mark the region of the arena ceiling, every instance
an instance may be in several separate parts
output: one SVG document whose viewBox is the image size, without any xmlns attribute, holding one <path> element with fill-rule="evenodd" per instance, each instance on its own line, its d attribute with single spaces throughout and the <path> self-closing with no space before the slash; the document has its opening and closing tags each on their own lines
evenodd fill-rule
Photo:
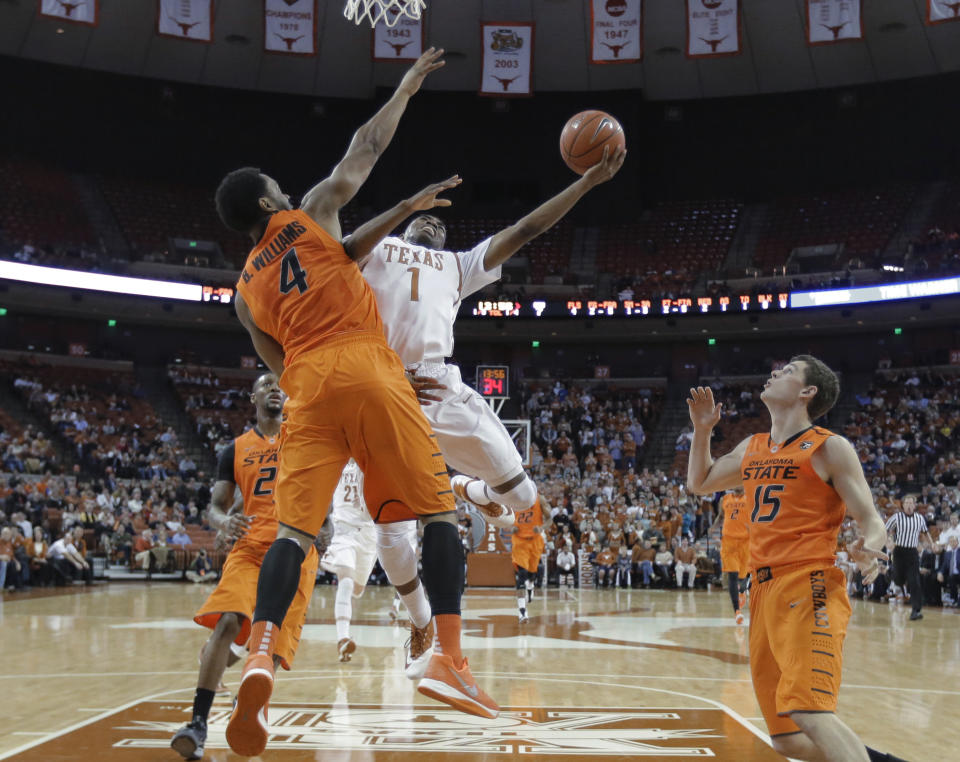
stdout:
<svg viewBox="0 0 960 762">
<path fill-rule="evenodd" d="M 595 91 L 639 88 L 649 100 L 675 100 L 738 96 L 857 85 L 960 70 L 960 22 L 926 26 L 926 0 L 864 0 L 864 40 L 812 47 L 805 44 L 804 0 L 742 0 L 743 53 L 738 56 L 690 61 L 684 54 L 686 28 L 684 0 L 644 0 L 644 57 L 642 63 L 606 66 L 589 64 L 589 0 L 427 0 L 425 40 L 451 51 L 446 68 L 431 77 L 426 87 L 434 90 L 477 91 L 481 65 L 478 20 L 535 21 L 534 91 Z M 320 0 L 319 53 L 314 59 L 263 53 L 261 0 L 216 0 L 213 45 L 156 36 L 156 0 L 100 0 L 100 25 L 94 28 L 38 17 L 36 0 L 0 0 L 0 54 L 144 77 L 206 85 L 332 97 L 367 98 L 380 86 L 393 86 L 398 79 L 398 64 L 371 62 L 371 30 L 344 20 L 341 0 Z"/>
</svg>

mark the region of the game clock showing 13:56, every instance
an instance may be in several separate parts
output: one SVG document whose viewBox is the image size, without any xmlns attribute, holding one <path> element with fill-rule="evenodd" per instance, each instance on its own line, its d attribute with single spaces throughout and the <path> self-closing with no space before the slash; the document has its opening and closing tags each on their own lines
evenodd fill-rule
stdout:
<svg viewBox="0 0 960 762">
<path fill-rule="evenodd" d="M 476 370 L 476 389 L 483 398 L 509 398 L 509 366 L 501 366 L 479 365 Z"/>
</svg>

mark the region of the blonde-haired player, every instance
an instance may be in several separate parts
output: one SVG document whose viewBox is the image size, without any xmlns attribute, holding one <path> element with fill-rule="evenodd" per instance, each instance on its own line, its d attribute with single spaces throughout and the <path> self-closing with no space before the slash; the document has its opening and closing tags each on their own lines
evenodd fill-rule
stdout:
<svg viewBox="0 0 960 762">
<path fill-rule="evenodd" d="M 335 617 L 338 641 L 338 657 L 341 662 L 349 662 L 357 644 L 350 636 L 350 621 L 352 617 L 352 599 L 361 597 L 378 557 L 389 580 L 396 588 L 410 615 L 411 637 L 408 646 L 406 675 L 412 680 L 422 677 L 431 656 L 431 609 L 417 572 L 417 521 L 405 521 L 376 525 L 370 515 L 363 497 L 363 474 L 355 460 L 350 459 L 344 469 L 334 494 L 330 516 L 334 527 L 333 539 L 320 561 L 320 566 L 339 577 L 335 601 Z"/>
<path fill-rule="evenodd" d="M 496 526 L 509 527 L 514 523 L 510 511 L 525 511 L 536 503 L 537 487 L 524 471 L 522 459 L 502 422 L 476 391 L 462 384 L 459 368 L 444 361 L 453 353 L 453 325 L 463 298 L 501 278 L 501 266 L 524 245 L 553 226 L 592 188 L 612 178 L 624 163 L 626 149 L 605 150 L 603 159 L 565 189 L 514 224 L 464 252 L 445 251 L 446 229 L 440 218 L 424 213 L 410 222 L 401 238 L 386 236 L 412 213 L 450 205 L 450 200 L 436 198 L 438 193 L 461 184 L 458 176 L 427 188 L 362 226 L 344 241 L 345 250 L 360 264 L 364 276 L 375 294 L 389 345 L 397 353 L 407 370 L 425 381 L 433 378 L 432 395 L 418 392 L 446 463 L 462 474 L 450 479 L 455 495 L 479 507 Z"/>
</svg>

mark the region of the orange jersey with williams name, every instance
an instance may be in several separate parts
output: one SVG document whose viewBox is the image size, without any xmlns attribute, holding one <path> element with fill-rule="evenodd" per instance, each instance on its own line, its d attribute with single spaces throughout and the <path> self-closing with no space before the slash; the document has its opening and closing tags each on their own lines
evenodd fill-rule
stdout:
<svg viewBox="0 0 960 762">
<path fill-rule="evenodd" d="M 218 479 L 234 482 L 240 489 L 243 499 L 243 511 L 245 515 L 256 517 L 245 535 L 235 543 L 234 548 L 248 547 L 262 550 L 270 545 L 276 538 L 278 522 L 274 496 L 274 487 L 279 468 L 280 436 L 266 437 L 254 427 L 236 438 L 230 446 L 223 451 L 218 472 Z"/>
<path fill-rule="evenodd" d="M 721 507 L 724 515 L 722 531 L 722 538 L 735 539 L 749 539 L 749 517 L 746 496 L 742 494 L 728 493 L 721 499 Z"/>
<path fill-rule="evenodd" d="M 237 285 L 238 291 L 243 297 L 257 326 L 280 343 L 285 353 L 285 364 L 288 368 L 300 353 L 318 346 L 335 335 L 359 331 L 376 331 L 382 335 L 383 328 L 373 292 L 355 263 L 349 258 L 340 242 L 331 236 L 301 209 L 274 213 L 262 238 L 249 254 Z"/>
<path fill-rule="evenodd" d="M 514 534 L 514 538 L 519 540 L 532 539 L 538 535 L 534 528 L 543 526 L 543 518 L 539 496 L 530 508 L 520 511 L 515 511 L 515 522 L 519 530 Z"/>
<path fill-rule="evenodd" d="M 769 567 L 811 561 L 820 561 L 833 565 L 838 534 L 846 509 L 838 493 L 817 474 L 811 461 L 813 455 L 833 433 L 823 428 L 810 427 L 778 446 L 772 443 L 768 434 L 756 434 L 750 439 L 741 466 L 746 505 L 749 510 L 751 568 Z"/>
</svg>

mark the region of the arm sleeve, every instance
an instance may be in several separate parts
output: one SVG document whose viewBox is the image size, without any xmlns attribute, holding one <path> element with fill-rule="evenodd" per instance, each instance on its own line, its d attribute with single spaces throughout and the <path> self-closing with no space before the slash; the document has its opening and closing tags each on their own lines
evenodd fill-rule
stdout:
<svg viewBox="0 0 960 762">
<path fill-rule="evenodd" d="M 235 484 L 236 482 L 234 471 L 235 447 L 235 441 L 231 441 L 231 443 L 221 451 L 218 459 L 217 472 L 217 481 L 228 481 Z"/>
<path fill-rule="evenodd" d="M 489 271 L 484 270 L 484 259 L 492 238 L 487 238 L 471 250 L 454 254 L 459 260 L 462 276 L 461 299 L 500 279 L 502 267 L 498 266 Z"/>
</svg>

